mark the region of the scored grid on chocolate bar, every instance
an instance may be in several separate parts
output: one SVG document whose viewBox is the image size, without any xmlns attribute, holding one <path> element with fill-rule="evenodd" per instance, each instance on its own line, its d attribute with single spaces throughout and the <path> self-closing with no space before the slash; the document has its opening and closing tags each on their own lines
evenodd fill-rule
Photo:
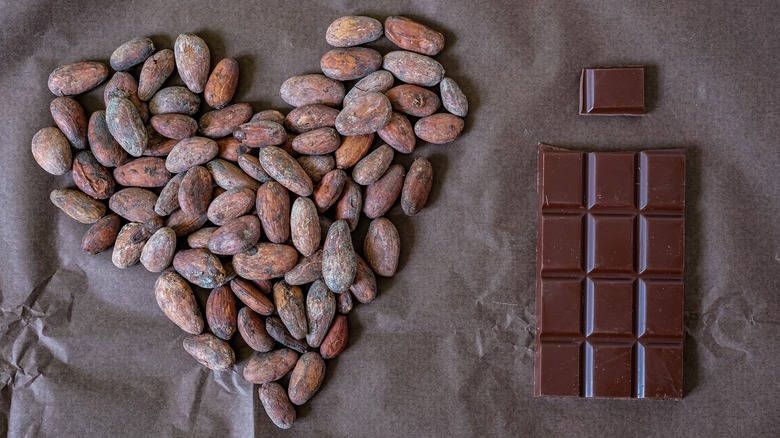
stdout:
<svg viewBox="0 0 780 438">
<path fill-rule="evenodd" d="M 586 153 L 558 149 L 539 145 L 539 240 L 537 258 L 537 280 L 536 395 L 599 397 L 677 398 L 682 397 L 684 178 L 684 150 Z"/>
</svg>

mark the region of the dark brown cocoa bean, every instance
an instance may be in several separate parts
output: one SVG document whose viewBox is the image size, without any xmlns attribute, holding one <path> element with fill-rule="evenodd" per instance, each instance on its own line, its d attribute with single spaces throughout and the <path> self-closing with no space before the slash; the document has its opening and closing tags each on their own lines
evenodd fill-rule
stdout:
<svg viewBox="0 0 780 438">
<path fill-rule="evenodd" d="M 86 194 L 97 199 L 107 199 L 114 193 L 115 187 L 115 183 L 110 171 L 99 163 L 90 151 L 81 151 L 76 156 L 73 162 L 73 171 L 72 175 L 75 185 Z"/>
<path fill-rule="evenodd" d="M 367 217 L 373 219 L 382 216 L 394 205 L 400 194 L 404 183 L 404 176 L 405 172 L 402 165 L 397 164 L 391 166 L 383 176 L 366 188 L 363 210 Z"/>
<path fill-rule="evenodd" d="M 331 359 L 336 357 L 339 355 L 346 349 L 348 341 L 348 330 L 347 317 L 344 315 L 336 315 L 332 324 L 320 346 L 320 353 L 323 359 Z M 349 292 L 344 293 L 349 294 Z"/>
<path fill-rule="evenodd" d="M 259 219 L 255 216 L 243 216 L 228 221 L 216 231 L 212 235 L 209 241 L 208 247 L 214 254 L 223 255 L 234 255 L 248 250 L 254 246 L 258 242 L 261 235 L 261 227 Z"/>
<path fill-rule="evenodd" d="M 335 169 L 324 176 L 313 192 L 313 199 L 318 211 L 322 212 L 326 211 L 337 202 L 348 178 L 342 169 Z"/>
<path fill-rule="evenodd" d="M 263 384 L 279 380 L 292 370 L 296 365 L 298 358 L 298 354 L 294 351 L 288 348 L 285 348 L 265 353 L 254 353 L 247 363 L 243 371 L 243 375 L 246 380 L 254 384 Z"/>
<path fill-rule="evenodd" d="M 198 215 L 187 213 L 180 209 L 177 209 L 170 214 L 165 223 L 166 226 L 172 228 L 178 237 L 184 237 L 203 226 L 207 220 L 207 214 Z"/>
<path fill-rule="evenodd" d="M 272 351 L 275 345 L 275 341 L 267 332 L 265 326 L 265 322 L 258 314 L 248 307 L 242 307 L 238 313 L 238 330 L 244 340 L 249 347 L 256 351 L 263 353 Z"/>
<path fill-rule="evenodd" d="M 229 286 L 225 285 L 221 285 L 213 289 L 209 295 L 206 305 L 206 317 L 209 327 L 216 337 L 226 340 L 230 340 L 237 329 L 237 315 L 235 299 Z"/>
<path fill-rule="evenodd" d="M 266 330 L 271 337 L 284 346 L 292 349 L 300 353 L 308 352 L 309 348 L 306 343 L 291 336 L 279 317 L 275 316 L 270 316 L 266 318 Z"/>
<path fill-rule="evenodd" d="M 335 127 L 335 120 L 339 113 L 339 110 L 325 105 L 316 104 L 307 105 L 293 109 L 286 117 L 284 121 L 284 126 L 290 130 L 299 133 L 303 133 L 315 129 L 326 127 Z"/>
<path fill-rule="evenodd" d="M 187 170 L 180 183 L 178 194 L 178 200 L 180 208 L 186 212 L 195 215 L 206 215 L 211 200 L 212 186 L 212 182 L 211 175 L 206 168 L 198 165 Z"/>
<path fill-rule="evenodd" d="M 93 255 L 104 251 L 111 247 L 114 243 L 121 227 L 121 221 L 118 215 L 114 214 L 108 214 L 93 224 L 85 234 L 82 241 L 82 249 L 88 253 Z"/>
<path fill-rule="evenodd" d="M 347 169 L 352 167 L 364 157 L 368 152 L 373 142 L 375 136 L 373 133 L 364 135 L 343 137 L 340 145 L 335 152 L 335 158 L 336 166 L 340 169 Z"/>
<path fill-rule="evenodd" d="M 286 283 L 293 285 L 302 285 L 322 278 L 322 250 L 318 250 L 310 256 L 304 257 L 289 271 L 284 276 Z M 321 235 L 318 235 L 317 240 L 320 240 Z M 319 230 L 319 222 L 317 227 Z"/>
<path fill-rule="evenodd" d="M 191 117 L 181 114 L 159 114 L 152 117 L 150 121 L 155 130 L 160 134 L 167 138 L 179 140 L 193 136 L 197 132 L 198 126 L 196 121 Z"/>
<path fill-rule="evenodd" d="M 382 64 L 382 55 L 377 51 L 373 49 L 365 47 L 334 48 L 323 55 L 320 62 L 321 69 L 327 77 L 341 81 L 346 81 L 360 79 L 377 70 Z"/>
<path fill-rule="evenodd" d="M 231 136 L 216 140 L 219 149 L 217 157 L 237 163 L 239 155 L 251 153 L 251 148 L 243 144 L 238 140 Z"/>
<path fill-rule="evenodd" d="M 294 407 L 290 402 L 286 392 L 282 386 L 274 382 L 263 384 L 258 390 L 260 399 L 266 413 L 274 424 L 281 429 L 287 429 L 291 428 L 296 418 L 296 413 Z"/>
<path fill-rule="evenodd" d="M 336 309 L 337 313 L 343 315 L 347 315 L 353 308 L 353 302 L 351 293 L 348 291 L 339 294 L 335 294 L 336 302 Z"/>
<path fill-rule="evenodd" d="M 278 145 L 282 144 L 286 139 L 286 132 L 283 126 L 277 123 L 269 121 L 259 121 L 255 122 L 250 122 L 239 125 L 233 132 L 233 136 L 247 146 L 254 148 Z"/>
<path fill-rule="evenodd" d="M 306 320 L 306 314 L 303 293 L 300 287 L 290 285 L 283 281 L 279 281 L 273 285 L 273 294 L 276 311 L 290 334 L 296 339 L 304 339 L 308 330 L 308 326 Z"/>
<path fill-rule="evenodd" d="M 357 226 L 362 208 L 362 191 L 359 185 L 347 177 L 343 188 L 336 204 L 335 217 L 338 220 L 344 219 L 349 225 L 350 231 L 354 231 Z"/>
<path fill-rule="evenodd" d="M 125 163 L 128 157 L 126 152 L 113 137 L 110 132 L 107 124 L 104 110 L 92 112 L 89 120 L 87 134 L 88 141 L 91 149 L 96 159 L 103 165 L 109 167 L 116 167 Z"/>
<path fill-rule="evenodd" d="M 78 102 L 69 97 L 57 97 L 50 103 L 50 112 L 55 123 L 68 140 L 73 147 L 77 149 L 85 149 L 87 145 L 87 119 L 84 110 Z"/>
<path fill-rule="evenodd" d="M 340 146 L 340 137 L 334 128 L 327 127 L 323 128 L 319 128 L 306 132 L 295 137 L 292 146 L 295 151 L 301 154 L 308 155 L 321 155 L 328 154 L 335 151 Z"/>
<path fill-rule="evenodd" d="M 400 251 L 400 239 L 397 231 L 394 225 L 387 218 L 377 218 L 371 222 L 364 243 L 364 253 L 367 262 L 374 272 L 378 275 L 386 277 L 390 277 L 394 275 L 397 268 Z"/>
<path fill-rule="evenodd" d="M 216 109 L 221 109 L 228 105 L 234 94 L 238 85 L 239 73 L 239 66 L 237 61 L 232 58 L 224 58 L 215 66 L 204 88 L 204 98 L 208 105 Z"/>
<path fill-rule="evenodd" d="M 173 173 L 178 173 L 186 171 L 192 167 L 204 164 L 215 158 L 219 150 L 215 141 L 204 137 L 190 137 L 179 141 L 166 158 L 166 168 Z"/>
<path fill-rule="evenodd" d="M 441 99 L 443 105 L 446 110 L 458 117 L 465 117 L 468 112 L 468 102 L 466 96 L 458 85 L 453 79 L 445 77 L 440 83 Z"/>
<path fill-rule="evenodd" d="M 260 182 L 265 183 L 273 180 L 265 171 L 256 156 L 248 154 L 243 154 L 238 157 L 238 165 L 247 175 Z"/>
<path fill-rule="evenodd" d="M 181 276 L 174 271 L 166 271 L 159 276 L 155 284 L 155 294 L 157 303 L 163 312 L 169 319 L 186 332 L 193 334 L 199 334 L 203 331 L 204 325 L 204 321 L 194 295 L 190 286 Z"/>
<path fill-rule="evenodd" d="M 330 155 L 311 156 L 307 155 L 299 157 L 296 159 L 304 171 L 310 178 L 314 184 L 319 183 L 322 178 L 335 167 L 335 159 Z"/>
<path fill-rule="evenodd" d="M 173 72 L 175 65 L 174 54 L 172 50 L 168 49 L 163 49 L 146 59 L 140 73 L 138 84 L 138 96 L 141 101 L 148 101 L 157 92 L 165 81 Z"/>
<path fill-rule="evenodd" d="M 325 377 L 325 364 L 319 353 L 315 352 L 307 352 L 301 356 L 291 374 L 288 390 L 288 394 L 292 403 L 296 405 L 301 405 L 308 401 L 319 389 Z"/>
<path fill-rule="evenodd" d="M 222 225 L 231 220 L 247 214 L 255 204 L 256 195 L 253 191 L 247 188 L 240 188 L 224 192 L 216 197 L 210 204 L 207 212 L 209 220 L 216 225 Z"/>
<path fill-rule="evenodd" d="M 201 248 L 208 248 L 208 242 L 211 236 L 219 227 L 206 227 L 198 230 L 187 236 L 187 243 L 189 247 L 194 249 Z"/>
<path fill-rule="evenodd" d="M 268 240 L 275 243 L 282 243 L 286 242 L 290 235 L 290 199 L 287 190 L 280 184 L 272 181 L 263 184 L 257 191 L 256 204 L 257 214 L 261 222 Z"/>
<path fill-rule="evenodd" d="M 231 288 L 236 296 L 249 308 L 255 312 L 262 315 L 268 316 L 273 314 L 275 309 L 273 303 L 264 295 L 262 290 L 256 286 L 253 282 L 239 278 L 235 278 L 230 282 Z"/>
<path fill-rule="evenodd" d="M 135 157 L 140 157 L 143 153 L 147 146 L 147 132 L 142 120 L 137 110 L 129 100 L 122 97 L 115 97 L 110 100 L 106 109 L 106 121 L 110 132 L 113 137 L 122 147 L 126 151 L 131 155 Z"/>
<path fill-rule="evenodd" d="M 313 190 L 313 183 L 309 177 L 297 161 L 284 151 L 277 147 L 264 147 L 259 152 L 259 160 L 266 173 L 283 186 L 295 193 L 301 196 L 309 196 Z"/>
<path fill-rule="evenodd" d="M 411 166 L 404 182 L 401 197 L 401 205 L 404 212 L 410 216 L 417 214 L 425 205 L 431 189 L 433 178 L 433 172 L 431 164 L 426 158 L 417 157 Z"/>
<path fill-rule="evenodd" d="M 183 172 L 172 177 L 164 186 L 159 195 L 156 203 L 154 209 L 157 214 L 161 216 L 167 216 L 169 215 L 179 208 L 178 193 L 181 182 L 185 174 Z M 162 165 L 164 168 L 164 160 L 162 160 Z"/>
<path fill-rule="evenodd" d="M 394 110 L 410 115 L 418 117 L 423 117 L 428 116 L 436 112 L 441 105 L 441 101 L 435 93 L 429 90 L 416 85 L 404 84 L 390 89 L 385 94 L 391 102 Z"/>
<path fill-rule="evenodd" d="M 116 238 L 112 255 L 112 261 L 115 266 L 121 269 L 125 269 L 138 263 L 140 259 L 144 245 L 152 233 L 145 225 L 140 223 L 130 222 L 121 228 Z"/>
<path fill-rule="evenodd" d="M 385 36 L 397 46 L 403 49 L 426 55 L 433 56 L 437 54 L 443 49 L 445 44 L 443 35 L 439 32 L 403 16 L 391 16 L 385 19 Z"/>
<path fill-rule="evenodd" d="M 366 262 L 358 255 L 356 255 L 357 263 L 357 269 L 355 279 L 353 283 L 350 287 L 350 291 L 358 301 L 364 304 L 371 302 L 377 296 L 377 289 L 376 278 L 374 273 Z"/>
</svg>

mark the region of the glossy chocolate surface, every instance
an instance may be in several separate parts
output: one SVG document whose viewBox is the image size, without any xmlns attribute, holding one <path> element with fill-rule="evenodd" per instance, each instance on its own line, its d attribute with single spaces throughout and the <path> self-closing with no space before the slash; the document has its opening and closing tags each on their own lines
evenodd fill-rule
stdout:
<svg viewBox="0 0 780 438">
<path fill-rule="evenodd" d="M 680 399 L 682 394 L 683 311 L 685 154 L 683 150 L 661 150 L 638 152 L 578 152 L 540 145 L 538 169 L 537 316 L 536 337 L 535 396 L 554 396 Z"/>
<path fill-rule="evenodd" d="M 580 86 L 580 115 L 623 115 L 636 116 L 645 114 L 644 75 L 644 67 L 596 68 L 587 68 L 582 70 Z"/>
</svg>

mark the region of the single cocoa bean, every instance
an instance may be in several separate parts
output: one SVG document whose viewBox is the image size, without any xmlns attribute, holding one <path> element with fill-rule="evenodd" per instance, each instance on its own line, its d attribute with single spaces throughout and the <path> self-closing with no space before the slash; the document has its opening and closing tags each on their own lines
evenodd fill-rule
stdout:
<svg viewBox="0 0 780 438">
<path fill-rule="evenodd" d="M 345 89 L 343 83 L 320 74 L 309 74 L 307 75 L 295 76 L 288 79 L 283 83 L 280 89 L 281 98 L 287 103 L 295 107 L 313 104 L 321 104 L 329 106 L 336 106 L 340 104 L 345 94 Z"/>
<path fill-rule="evenodd" d="M 110 64 L 113 69 L 117 71 L 123 71 L 128 69 L 143 62 L 154 52 L 155 48 L 153 42 L 148 37 L 138 37 L 130 40 L 119 46 L 112 54 L 110 58 Z"/>
<path fill-rule="evenodd" d="M 465 95 L 461 89 L 453 79 L 446 77 L 441 80 L 440 87 L 442 104 L 446 110 L 458 117 L 465 117 L 468 112 L 468 102 Z"/>
<path fill-rule="evenodd" d="M 207 214 L 199 215 L 187 213 L 180 209 L 179 209 L 172 212 L 165 222 L 165 225 L 173 229 L 178 237 L 184 237 L 203 226 L 207 220 Z"/>
<path fill-rule="evenodd" d="M 290 200 L 288 192 L 281 184 L 272 181 L 263 184 L 257 191 L 256 204 L 257 214 L 261 222 L 266 235 L 269 241 L 276 243 L 282 243 L 286 242 L 290 235 Z"/>
<path fill-rule="evenodd" d="M 206 113 L 200 118 L 199 125 L 200 132 L 206 137 L 213 138 L 224 137 L 230 135 L 241 125 L 247 122 L 252 117 L 252 108 L 250 104 L 246 103 L 239 103 Z"/>
<path fill-rule="evenodd" d="M 205 41 L 196 35 L 192 34 L 180 34 L 177 38 L 174 44 L 174 52 L 176 65 L 179 75 L 189 90 L 195 93 L 201 93 L 203 92 L 208 79 L 210 68 L 210 51 Z"/>
<path fill-rule="evenodd" d="M 195 358 L 198 362 L 210 369 L 217 371 L 226 371 L 233 367 L 235 363 L 235 354 L 227 342 L 218 338 L 212 334 L 208 333 L 187 337 L 183 343 L 185 351 Z"/>
<path fill-rule="evenodd" d="M 239 76 L 239 66 L 237 61 L 232 58 L 223 58 L 215 67 L 206 83 L 204 91 L 204 97 L 208 105 L 216 109 L 221 109 L 228 105 L 234 94 L 237 88 Z"/>
<path fill-rule="evenodd" d="M 371 73 L 379 69 L 382 64 L 382 55 L 377 51 L 373 49 L 364 47 L 350 47 L 348 48 L 338 48 L 330 50 L 321 58 L 320 65 L 323 72 L 327 77 L 341 81 L 355 80 L 362 78 Z"/>
<path fill-rule="evenodd" d="M 149 138 L 146 148 L 143 153 L 144 156 L 159 157 L 166 157 L 179 141 L 174 139 L 167 139 L 152 129 L 151 130 L 157 138 L 153 139 Z"/>
<path fill-rule="evenodd" d="M 117 183 L 123 186 L 145 187 L 145 188 L 166 186 L 170 182 L 173 175 L 166 168 L 165 164 L 166 160 L 159 157 L 141 157 L 128 162 L 114 169 L 113 176 Z"/>
<path fill-rule="evenodd" d="M 146 123 L 149 119 L 149 113 L 148 104 L 140 100 L 137 95 L 138 85 L 134 77 L 130 73 L 120 71 L 115 73 L 105 86 L 104 91 L 104 102 L 107 106 L 110 100 L 115 97 L 120 97 L 128 99 L 136 109 L 143 122 Z"/>
<path fill-rule="evenodd" d="M 194 249 L 201 248 L 208 248 L 208 242 L 211 236 L 219 227 L 206 227 L 198 230 L 187 236 L 187 243 L 189 247 Z"/>
<path fill-rule="evenodd" d="M 374 139 L 375 134 L 371 133 L 366 135 L 348 136 L 342 138 L 341 144 L 335 152 L 335 158 L 336 166 L 340 169 L 347 169 L 352 167 L 364 157 L 368 152 Z"/>
<path fill-rule="evenodd" d="M 277 313 L 287 329 L 292 336 L 297 339 L 303 339 L 308 331 L 308 326 L 306 320 L 306 314 L 303 293 L 300 287 L 290 285 L 283 281 L 280 281 L 273 285 L 273 295 Z"/>
<path fill-rule="evenodd" d="M 390 120 L 392 112 L 392 107 L 389 100 L 384 94 L 375 92 L 368 92 L 352 100 L 339 114 L 336 120 L 336 128 L 339 134 L 346 136 L 362 135 L 376 132 L 387 124 Z"/>
<path fill-rule="evenodd" d="M 393 109 L 412 116 L 421 117 L 429 116 L 437 111 L 441 105 L 441 101 L 435 93 L 429 90 L 416 85 L 404 84 L 390 89 L 385 94 L 391 102 Z"/>
<path fill-rule="evenodd" d="M 296 412 L 288 397 L 286 392 L 282 386 L 274 382 L 263 384 L 258 390 L 260 399 L 266 413 L 274 424 L 281 429 L 287 429 L 291 428 L 296 418 Z"/>
<path fill-rule="evenodd" d="M 146 148 L 148 139 L 146 129 L 140 116 L 137 110 L 128 99 L 120 97 L 115 97 L 109 101 L 106 110 L 106 121 L 111 134 L 124 150 L 134 157 L 140 157 Z"/>
<path fill-rule="evenodd" d="M 300 353 L 308 352 L 309 348 L 306 343 L 291 336 L 279 317 L 275 316 L 270 316 L 266 318 L 266 329 L 269 335 L 275 340 L 284 346 Z"/>
<path fill-rule="evenodd" d="M 344 315 L 337 315 L 334 319 L 333 323 L 327 333 L 320 347 L 320 353 L 323 359 L 331 359 L 336 357 L 339 355 L 346 349 L 348 341 L 348 330 L 347 317 Z M 350 292 L 344 292 L 347 294 Z"/>
<path fill-rule="evenodd" d="M 307 174 L 314 184 L 319 183 L 323 176 L 335 168 L 335 159 L 330 155 L 321 155 L 319 156 L 309 155 L 299 157 L 296 159 L 306 174 Z"/>
<path fill-rule="evenodd" d="M 211 202 L 212 186 L 211 173 L 205 168 L 198 165 L 187 170 L 180 183 L 178 194 L 178 200 L 180 208 L 186 212 L 195 215 L 205 215 Z"/>
<path fill-rule="evenodd" d="M 171 228 L 165 227 L 161 227 L 146 242 L 141 253 L 140 260 L 143 266 L 150 272 L 161 272 L 171 265 L 176 249 L 176 234 Z"/>
<path fill-rule="evenodd" d="M 340 111 L 339 110 L 325 105 L 317 104 L 312 104 L 299 107 L 292 110 L 286 117 L 284 121 L 284 126 L 291 131 L 302 133 L 316 129 L 326 127 L 335 127 L 335 121 Z"/>
<path fill-rule="evenodd" d="M 353 308 L 353 302 L 351 293 L 347 291 L 339 294 L 335 294 L 336 302 L 336 309 L 337 313 L 343 315 L 347 315 Z"/>
<path fill-rule="evenodd" d="M 386 70 L 391 72 L 396 78 L 405 83 L 429 87 L 434 86 L 439 83 L 444 76 L 445 71 L 442 65 L 434 59 L 424 55 L 408 51 L 394 51 L 386 54 L 384 58 L 383 67 Z"/>
<path fill-rule="evenodd" d="M 250 120 L 250 122 L 265 121 L 271 121 L 280 124 L 284 124 L 285 119 L 285 115 L 276 110 L 270 109 L 268 110 L 264 110 L 254 114 Z"/>
<path fill-rule="evenodd" d="M 364 253 L 367 262 L 374 272 L 378 275 L 386 277 L 390 277 L 394 275 L 397 268 L 400 251 L 400 239 L 397 231 L 394 225 L 387 218 L 377 218 L 371 222 L 364 243 Z"/>
<path fill-rule="evenodd" d="M 385 19 L 385 36 L 399 48 L 419 53 L 424 55 L 435 56 L 443 49 L 445 44 L 444 37 L 441 33 L 403 16 L 391 16 Z"/>
<path fill-rule="evenodd" d="M 375 275 L 367 263 L 359 256 L 356 256 L 357 262 L 357 269 L 355 279 L 353 283 L 350 287 L 350 291 L 358 301 L 364 304 L 371 302 L 377 296 L 377 287 Z"/>
<path fill-rule="evenodd" d="M 416 143 L 416 139 L 414 131 L 410 122 L 405 116 L 397 112 L 393 112 L 390 122 L 377 132 L 381 139 L 397 151 L 401 153 L 410 153 L 415 149 Z"/>
<path fill-rule="evenodd" d="M 231 281 L 231 288 L 236 296 L 249 308 L 255 312 L 262 315 L 268 316 L 273 314 L 275 309 L 273 303 L 264 295 L 262 290 L 253 283 L 247 280 L 240 278 L 236 278 Z"/>
<path fill-rule="evenodd" d="M 191 334 L 200 334 L 203 330 L 204 326 L 204 322 L 191 287 L 181 276 L 174 271 L 169 270 L 161 274 L 158 278 L 155 284 L 155 295 L 157 303 L 165 315 L 173 322 L 183 330 Z"/>
<path fill-rule="evenodd" d="M 265 171 L 256 156 L 244 153 L 238 157 L 238 165 L 247 175 L 260 182 L 265 183 L 273 180 Z"/>
<path fill-rule="evenodd" d="M 435 144 L 442 144 L 450 142 L 458 138 L 464 127 L 464 123 L 462 119 L 451 114 L 445 113 L 440 113 L 419 119 L 414 127 L 414 132 L 421 140 Z"/>
<path fill-rule="evenodd" d="M 374 18 L 362 16 L 345 16 L 337 19 L 331 23 L 326 32 L 326 40 L 331 46 L 338 47 L 351 47 L 375 41 L 382 37 L 382 24 Z"/>
<path fill-rule="evenodd" d="M 335 217 L 338 220 L 345 220 L 349 225 L 351 231 L 355 230 L 359 221 L 360 215 L 362 208 L 362 192 L 359 185 L 347 177 L 343 188 L 336 204 Z"/>
<path fill-rule="evenodd" d="M 322 280 L 316 280 L 310 287 L 307 294 L 306 303 L 306 312 L 308 323 L 309 331 L 306 336 L 306 340 L 309 346 L 313 348 L 318 348 L 327 334 L 330 325 L 336 312 L 336 300 L 333 293 L 328 289 Z"/>
<path fill-rule="evenodd" d="M 209 327 L 216 337 L 226 340 L 229 340 L 235 332 L 237 327 L 237 315 L 235 299 L 229 286 L 225 285 L 221 285 L 213 289 L 209 295 L 206 306 L 206 317 Z"/>
<path fill-rule="evenodd" d="M 112 195 L 109 200 L 109 208 L 122 217 L 129 221 L 144 223 L 159 217 L 154 210 L 155 205 L 157 201 L 157 195 L 150 191 L 143 189 L 134 187 L 130 187 L 121 190 Z"/>
<path fill-rule="evenodd" d="M 238 140 L 231 136 L 216 140 L 219 149 L 218 153 L 218 157 L 228 161 L 237 162 L 240 155 L 247 154 L 251 151 L 251 148 L 243 144 Z"/>
<path fill-rule="evenodd" d="M 179 141 L 166 158 L 166 166 L 167 170 L 173 173 L 178 173 L 186 171 L 192 167 L 204 164 L 215 158 L 219 150 L 215 141 L 204 137 L 190 137 Z"/>
<path fill-rule="evenodd" d="M 240 188 L 224 192 L 215 198 L 209 206 L 207 214 L 210 221 L 217 225 L 224 225 L 226 222 L 244 215 L 250 211 L 255 204 L 256 195 L 253 191 L 247 188 Z"/>
<path fill-rule="evenodd" d="M 127 153 L 112 136 L 108 128 L 104 110 L 100 110 L 92 113 L 89 120 L 87 134 L 88 141 L 91 149 L 96 159 L 103 165 L 109 167 L 116 167 L 125 163 L 128 158 Z"/>
<path fill-rule="evenodd" d="M 404 182 L 401 197 L 401 205 L 404 212 L 410 216 L 417 214 L 425 205 L 431 189 L 433 178 L 433 172 L 431 163 L 426 158 L 417 157 L 411 166 Z"/>
<path fill-rule="evenodd" d="M 197 122 L 191 117 L 181 114 L 159 114 L 152 117 L 150 121 L 156 131 L 167 138 L 179 140 L 193 136 L 197 132 L 198 126 Z"/>
<path fill-rule="evenodd" d="M 157 92 L 165 81 L 173 72 L 175 65 L 174 54 L 172 50 L 168 49 L 163 49 L 146 59 L 139 75 L 138 88 L 138 96 L 140 100 L 147 101 Z"/>
<path fill-rule="evenodd" d="M 237 254 L 233 257 L 233 265 L 235 270 L 238 275 L 246 279 L 255 280 L 255 279 L 266 280 L 282 277 L 288 271 L 294 267 L 297 261 L 298 253 L 293 247 L 281 244 L 267 243 L 260 243 L 245 253 Z"/>
<path fill-rule="evenodd" d="M 245 145 L 254 148 L 268 146 L 273 146 L 282 144 L 286 139 L 286 132 L 283 126 L 275 122 L 267 121 L 258 121 L 256 122 L 250 122 L 239 125 L 233 132 L 233 136 Z"/>
<path fill-rule="evenodd" d="M 108 214 L 93 224 L 85 234 L 82 241 L 82 249 L 88 253 L 93 255 L 104 251 L 111 247 L 114 243 L 121 227 L 121 221 L 118 215 L 114 214 Z"/>
<path fill-rule="evenodd" d="M 303 257 L 291 270 L 286 273 L 284 277 L 286 282 L 292 285 L 302 285 L 322 278 L 322 250 L 318 250 L 308 257 Z M 321 235 L 318 235 L 317 239 L 320 241 Z M 317 229 L 319 229 L 319 220 Z"/>
<path fill-rule="evenodd" d="M 73 147 L 77 149 L 85 149 L 87 145 L 87 119 L 84 110 L 78 102 L 69 97 L 57 97 L 50 103 L 50 112 L 55 123 L 68 140 Z"/>
<path fill-rule="evenodd" d="M 256 351 L 263 353 L 272 351 L 275 345 L 275 341 L 267 332 L 265 326 L 265 322 L 258 314 L 248 307 L 242 307 L 238 313 L 238 330 L 244 340 L 249 347 Z"/>
<path fill-rule="evenodd" d="M 66 173 L 71 169 L 72 163 L 72 156 L 69 142 L 62 132 L 57 127 L 48 127 L 40 130 L 36 133 L 32 140 L 32 153 L 34 158 L 41 168 L 53 175 L 62 175 Z"/>
<path fill-rule="evenodd" d="M 279 183 L 291 191 L 301 196 L 310 196 L 313 190 L 313 184 L 310 178 L 296 160 L 280 148 L 268 146 L 259 150 L 259 160 L 266 173 Z"/>
<path fill-rule="evenodd" d="M 279 380 L 292 370 L 296 365 L 298 358 L 298 354 L 294 351 L 288 348 L 285 348 L 265 353 L 254 353 L 247 363 L 243 371 L 243 375 L 246 380 L 254 384 L 263 384 Z"/>
<path fill-rule="evenodd" d="M 191 116 L 198 112 L 200 105 L 200 97 L 189 90 L 185 87 L 179 86 L 172 86 L 161 89 L 154 94 L 149 101 L 149 111 L 153 114 L 165 114 L 172 113 L 183 114 Z"/>
<path fill-rule="evenodd" d="M 296 405 L 301 405 L 308 401 L 319 389 L 325 377 L 325 364 L 319 353 L 315 352 L 307 352 L 301 356 L 291 374 L 288 390 L 288 394 L 292 403 Z"/>
<path fill-rule="evenodd" d="M 337 220 L 331 226 L 329 230 L 323 246 L 323 256 L 322 260 L 323 278 L 326 284 L 330 290 L 336 293 L 340 293 L 346 291 L 353 282 L 355 275 L 357 266 L 348 223 L 343 220 Z"/>
<path fill-rule="evenodd" d="M 76 156 L 73 162 L 73 171 L 72 175 L 75 185 L 86 194 L 97 199 L 107 199 L 114 193 L 115 187 L 115 183 L 110 171 L 99 163 L 90 151 L 81 151 Z"/>
<path fill-rule="evenodd" d="M 181 182 L 185 174 L 183 172 L 172 177 L 165 185 L 159 194 L 158 199 L 153 210 L 160 216 L 167 216 L 169 215 L 179 208 L 178 193 Z M 164 168 L 164 160 L 161 160 L 163 168 Z"/>
<path fill-rule="evenodd" d="M 254 191 L 259 188 L 260 183 L 249 176 L 236 166 L 224 160 L 219 159 L 215 159 L 206 164 L 216 185 L 226 190 L 230 190 L 242 188 L 248 188 Z"/>
<path fill-rule="evenodd" d="M 98 62 L 90 62 L 78 62 L 58 67 L 51 73 L 48 79 L 48 87 L 51 92 L 57 96 L 70 96 L 84 93 L 94 88 L 105 80 L 108 76 L 108 69 L 105 64 Z"/>
<path fill-rule="evenodd" d="M 295 247 L 303 256 L 307 257 L 311 255 L 316 251 L 320 244 L 320 237 L 319 220 L 317 214 L 317 209 L 313 201 L 306 197 L 298 197 L 293 204 L 290 216 L 290 223 L 292 242 Z"/>
<path fill-rule="evenodd" d="M 152 233 L 148 227 L 140 223 L 130 222 L 122 227 L 119 232 L 115 241 L 112 256 L 112 261 L 115 266 L 121 269 L 125 269 L 138 263 L 140 259 L 144 245 Z"/>
<path fill-rule="evenodd" d="M 177 272 L 188 281 L 201 287 L 210 289 L 215 288 L 225 282 L 225 271 L 219 259 L 206 249 L 191 249 L 179 251 L 174 257 L 173 265 Z"/>
<path fill-rule="evenodd" d="M 325 212 L 336 203 L 341 195 L 343 189 L 348 178 L 342 169 L 335 169 L 324 176 L 313 192 L 313 200 L 319 212 Z"/>
<path fill-rule="evenodd" d="M 343 105 L 346 106 L 352 103 L 354 99 L 367 93 L 368 92 L 376 92 L 383 93 L 390 89 L 393 86 L 394 80 L 393 74 L 385 70 L 378 70 L 368 75 L 356 83 L 346 95 L 343 100 Z"/>
<path fill-rule="evenodd" d="M 218 255 L 234 255 L 248 250 L 257 243 L 261 235 L 261 225 L 259 219 L 255 216 L 241 216 L 241 217 L 229 220 L 211 235 L 208 245 L 209 250 Z"/>
<path fill-rule="evenodd" d="M 395 203 L 401 193 L 404 182 L 404 177 L 405 171 L 402 165 L 397 164 L 390 166 L 383 176 L 366 188 L 363 210 L 367 217 L 373 219 L 384 215 Z"/>
</svg>

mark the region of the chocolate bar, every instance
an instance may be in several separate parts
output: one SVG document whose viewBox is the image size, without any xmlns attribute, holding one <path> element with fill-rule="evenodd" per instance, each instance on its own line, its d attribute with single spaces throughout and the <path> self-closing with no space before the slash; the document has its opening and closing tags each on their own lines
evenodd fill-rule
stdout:
<svg viewBox="0 0 780 438">
<path fill-rule="evenodd" d="M 678 399 L 682 398 L 684 283 L 684 214 L 685 150 L 653 150 L 638 152 L 576 152 L 539 144 L 538 156 L 538 211 L 535 396 L 554 396 Z"/>
<path fill-rule="evenodd" d="M 644 79 L 644 67 L 600 68 L 587 68 L 582 70 L 580 85 L 580 115 L 623 115 L 636 116 L 645 114 Z"/>
</svg>

